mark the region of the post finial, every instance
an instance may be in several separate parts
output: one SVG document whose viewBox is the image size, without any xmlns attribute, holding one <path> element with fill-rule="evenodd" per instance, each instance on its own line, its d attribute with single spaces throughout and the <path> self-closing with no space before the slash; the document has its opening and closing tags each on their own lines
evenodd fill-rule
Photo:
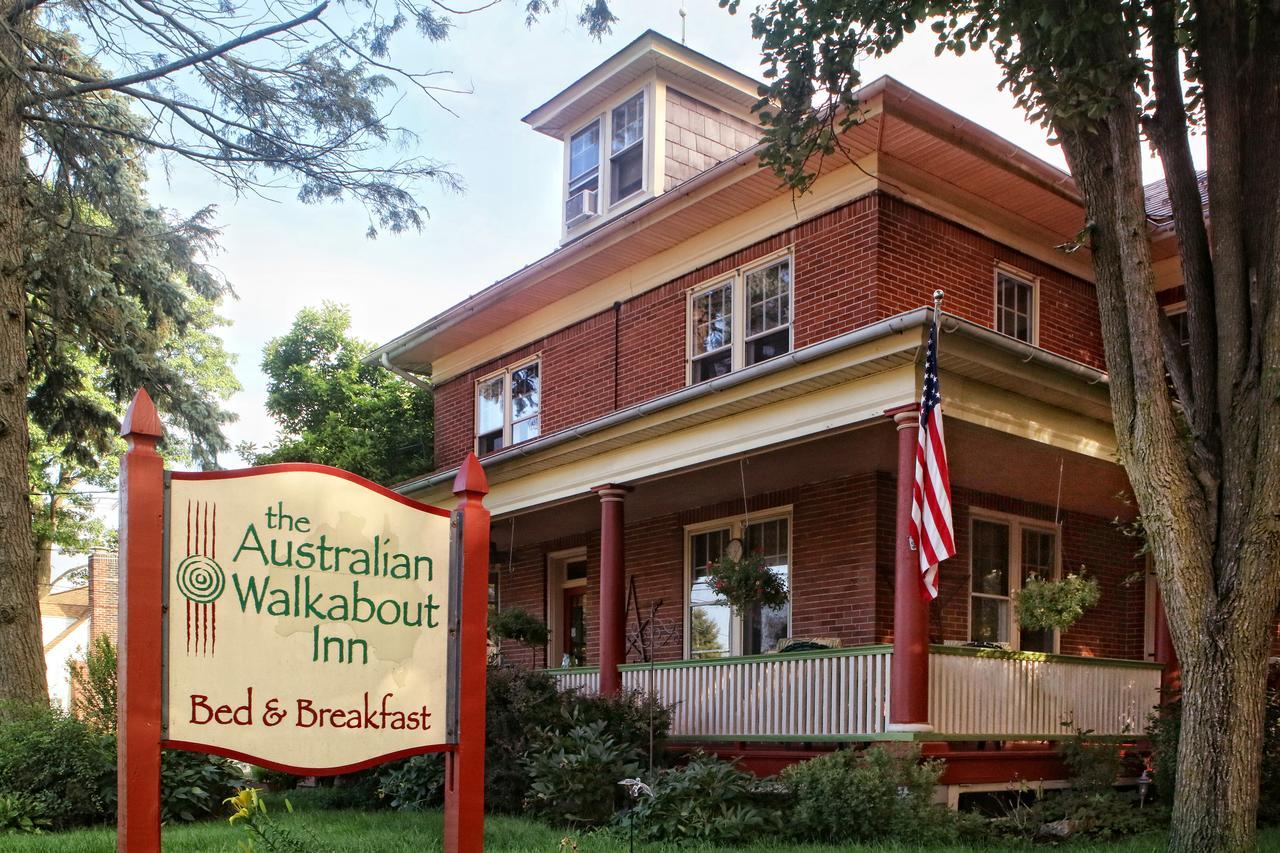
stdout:
<svg viewBox="0 0 1280 853">
<path fill-rule="evenodd" d="M 453 484 L 453 491 L 454 495 L 473 494 L 484 495 L 488 493 L 489 489 L 485 472 L 475 453 L 471 451 L 463 461 Z"/>
<path fill-rule="evenodd" d="M 127 410 L 122 423 L 121 435 L 125 437 L 147 437 L 158 439 L 163 436 L 163 427 L 155 405 L 144 388 L 139 388 Z"/>
<path fill-rule="evenodd" d="M 933 292 L 934 309 L 938 309 L 945 295 L 944 291 L 941 289 L 935 289 Z"/>
</svg>

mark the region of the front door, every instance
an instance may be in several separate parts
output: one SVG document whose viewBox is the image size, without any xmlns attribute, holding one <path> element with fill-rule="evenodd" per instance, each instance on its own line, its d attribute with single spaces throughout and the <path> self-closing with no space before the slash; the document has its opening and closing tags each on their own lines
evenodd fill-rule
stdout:
<svg viewBox="0 0 1280 853">
<path fill-rule="evenodd" d="M 563 617 L 564 659 L 561 663 L 562 666 L 585 666 L 587 661 L 587 654 L 585 624 L 585 586 L 567 587 L 563 591 L 562 613 Z"/>
</svg>

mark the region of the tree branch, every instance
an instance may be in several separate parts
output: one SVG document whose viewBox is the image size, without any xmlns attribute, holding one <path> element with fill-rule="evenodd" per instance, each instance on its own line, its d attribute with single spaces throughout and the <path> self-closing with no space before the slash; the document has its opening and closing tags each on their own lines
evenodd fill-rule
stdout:
<svg viewBox="0 0 1280 853">
<path fill-rule="evenodd" d="M 83 83 L 52 92 L 38 97 L 30 97 L 23 100 L 22 106 L 66 98 L 101 90 L 118 90 L 123 87 L 167 76 L 181 69 L 206 62 L 242 46 L 294 28 L 309 21 L 317 19 L 327 8 L 328 0 L 299 17 L 268 26 L 159 67 L 118 78 Z"/>
</svg>

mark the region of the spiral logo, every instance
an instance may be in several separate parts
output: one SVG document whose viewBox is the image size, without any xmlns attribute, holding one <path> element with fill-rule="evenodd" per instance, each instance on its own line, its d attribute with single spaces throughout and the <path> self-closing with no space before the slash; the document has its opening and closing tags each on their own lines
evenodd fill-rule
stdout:
<svg viewBox="0 0 1280 853">
<path fill-rule="evenodd" d="M 211 604 L 219 598 L 225 587 L 225 577 L 222 568 L 210 558 L 200 555 L 194 555 L 186 558 L 179 564 L 176 575 L 176 583 L 179 590 L 188 600 L 200 604 Z"/>
</svg>

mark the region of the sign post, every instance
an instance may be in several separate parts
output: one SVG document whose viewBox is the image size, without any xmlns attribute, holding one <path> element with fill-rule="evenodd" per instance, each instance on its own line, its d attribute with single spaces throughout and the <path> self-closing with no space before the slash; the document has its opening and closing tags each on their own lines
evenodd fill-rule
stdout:
<svg viewBox="0 0 1280 853">
<path fill-rule="evenodd" d="M 465 463 L 454 488 L 460 499 L 455 512 L 421 504 L 340 469 L 295 463 L 228 471 L 166 473 L 154 448 L 162 430 L 154 406 L 140 390 L 123 426 L 130 447 L 122 465 L 120 710 L 118 839 L 121 850 L 159 850 L 160 747 L 217 754 L 299 775 L 330 775 L 353 772 L 399 758 L 435 751 L 446 753 L 446 852 L 483 850 L 484 716 L 489 526 L 484 473 L 473 455 Z"/>
</svg>

